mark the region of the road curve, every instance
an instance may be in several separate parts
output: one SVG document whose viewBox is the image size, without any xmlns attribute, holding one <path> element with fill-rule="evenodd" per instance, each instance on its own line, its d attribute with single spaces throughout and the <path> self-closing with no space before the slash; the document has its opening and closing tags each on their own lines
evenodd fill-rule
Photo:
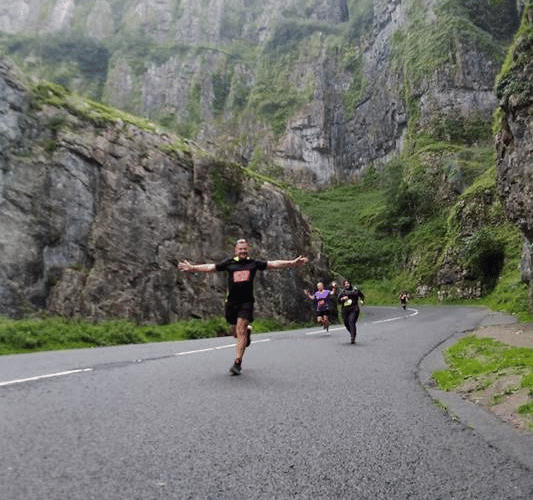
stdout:
<svg viewBox="0 0 533 500">
<path fill-rule="evenodd" d="M 441 364 L 440 349 L 479 325 L 505 320 L 481 308 L 429 307 L 403 309 L 366 307 L 358 326 L 357 345 L 351 345 L 344 326 L 334 325 L 329 336 L 319 328 L 255 335 L 245 358 L 241 377 L 230 377 L 227 373 L 235 352 L 229 338 L 7 356 L 0 357 L 0 496 L 1 500 L 266 499 L 457 499 L 496 500 L 533 498 L 533 447 L 530 437 L 498 422 L 484 411 L 432 387 L 430 373 Z"/>
</svg>

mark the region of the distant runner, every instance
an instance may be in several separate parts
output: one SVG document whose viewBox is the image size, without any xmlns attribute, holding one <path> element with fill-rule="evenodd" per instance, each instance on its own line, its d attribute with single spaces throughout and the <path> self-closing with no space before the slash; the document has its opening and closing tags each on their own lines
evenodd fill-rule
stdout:
<svg viewBox="0 0 533 500">
<path fill-rule="evenodd" d="M 249 247 L 246 240 L 241 239 L 236 242 L 234 250 L 234 257 L 226 259 L 218 263 L 210 263 L 193 265 L 186 261 L 179 262 L 177 268 L 183 272 L 203 272 L 207 273 L 219 271 L 227 271 L 228 279 L 228 293 L 225 304 L 225 317 L 230 326 L 230 332 L 236 339 L 236 354 L 234 363 L 230 370 L 230 375 L 240 375 L 242 367 L 242 361 L 246 347 L 250 345 L 250 331 L 249 326 L 254 318 L 254 291 L 253 282 L 257 271 L 263 271 L 267 269 L 280 269 L 300 267 L 308 262 L 308 257 L 299 256 L 293 260 L 279 260 L 267 261 L 249 258 Z"/>
</svg>

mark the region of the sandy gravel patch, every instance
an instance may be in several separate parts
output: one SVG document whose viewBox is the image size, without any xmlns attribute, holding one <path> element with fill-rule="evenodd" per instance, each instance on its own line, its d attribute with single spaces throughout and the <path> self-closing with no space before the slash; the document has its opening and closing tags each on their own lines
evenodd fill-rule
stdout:
<svg viewBox="0 0 533 500">
<path fill-rule="evenodd" d="M 473 333 L 479 337 L 490 337 L 512 346 L 533 348 L 533 324 L 514 324 L 510 325 L 490 326 L 480 328 Z"/>
</svg>

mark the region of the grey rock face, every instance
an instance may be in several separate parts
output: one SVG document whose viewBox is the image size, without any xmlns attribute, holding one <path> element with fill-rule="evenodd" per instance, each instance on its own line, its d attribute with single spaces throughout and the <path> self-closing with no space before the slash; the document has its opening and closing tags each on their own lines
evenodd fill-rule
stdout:
<svg viewBox="0 0 533 500">
<path fill-rule="evenodd" d="M 246 176 L 239 166 L 223 164 L 199 150 L 176 147 L 177 138 L 139 128 L 120 119 L 92 119 L 58 105 L 31 106 L 31 94 L 16 77 L 8 64 L 0 59 L 0 314 L 16 317 L 41 310 L 70 317 L 79 316 L 93 319 L 126 318 L 141 322 L 165 322 L 193 316 L 203 317 L 223 313 L 224 277 L 216 274 L 203 275 L 181 274 L 175 270 L 176 259 L 188 259 L 194 262 L 210 262 L 220 260 L 232 252 L 234 241 L 241 236 L 249 239 L 255 256 L 267 259 L 289 259 L 301 254 L 309 255 L 311 262 L 305 268 L 265 272 L 256 282 L 257 313 L 292 320 L 309 318 L 309 306 L 300 289 L 328 274 L 327 262 L 321 255 L 307 222 L 282 191 L 266 183 Z"/>
<path fill-rule="evenodd" d="M 519 228 L 524 235 L 523 260 L 521 269 L 523 280 L 530 283 L 530 304 L 533 308 L 533 285 L 531 267 L 533 252 L 533 122 L 531 118 L 533 109 L 533 78 L 531 50 L 533 43 L 530 28 L 523 30 L 514 44 L 513 63 L 506 73 L 501 77 L 497 87 L 502 113 L 501 129 L 496 137 L 498 183 L 507 215 Z M 523 16 L 523 23 L 530 26 L 533 22 L 533 8 Z"/>
<path fill-rule="evenodd" d="M 270 0 L 263 2 L 228 0 L 193 1 L 145 0 L 118 5 L 108 0 L 85 0 L 83 9 L 76 9 L 73 0 L 58 0 L 45 7 L 41 0 L 0 0 L 0 29 L 9 33 L 72 33 L 82 25 L 85 36 L 111 46 L 123 38 L 146 44 L 160 44 L 155 58 L 144 57 L 133 66 L 134 52 L 111 54 L 104 84 L 103 99 L 111 105 L 146 117 L 161 117 L 183 123 L 190 119 L 191 109 L 196 106 L 203 128 L 198 137 L 215 138 L 226 131 L 214 125 L 213 103 L 215 99 L 212 77 L 223 69 L 235 85 L 227 98 L 231 101 L 235 89 L 254 91 L 261 65 L 234 54 L 234 44 L 244 43 L 256 50 L 268 44 L 280 23 L 287 25 L 287 36 L 300 36 L 290 31 L 292 20 L 324 25 L 324 34 L 318 28 L 314 34 L 312 55 L 296 54 L 286 77 L 293 87 L 301 89 L 314 82 L 312 101 L 293 112 L 278 142 L 252 144 L 271 153 L 288 178 L 306 185 L 325 186 L 335 181 L 345 182 L 358 178 L 368 165 L 384 163 L 401 150 L 410 116 L 404 100 L 411 98 L 420 102 L 420 118 L 423 126 L 440 113 L 467 116 L 473 114 L 489 120 L 497 103 L 492 87 L 497 68 L 495 61 L 474 46 L 458 42 L 450 61 L 428 74 L 421 85 L 417 85 L 410 97 L 404 92 L 408 77 L 390 66 L 392 38 L 409 24 L 408 3 L 397 0 L 373 0 L 372 26 L 363 39 L 354 39 L 353 48 L 361 55 L 362 73 L 365 88 L 354 108 L 347 110 L 343 102 L 354 76 L 352 71 L 343 67 L 341 54 L 333 54 L 327 40 L 327 31 L 338 27 L 340 33 L 353 16 L 346 1 L 332 2 L 322 0 L 304 4 L 294 1 Z M 417 4 L 419 18 L 430 24 L 440 22 L 434 10 L 440 2 L 427 0 Z M 238 118 L 234 137 L 250 133 L 250 123 Z M 262 138 L 269 134 L 268 123 L 254 123 L 255 133 Z M 226 109 L 225 124 L 237 112 Z M 84 19 L 72 18 L 80 12 L 86 12 Z M 38 12 L 47 12 L 45 20 L 38 16 Z"/>
</svg>

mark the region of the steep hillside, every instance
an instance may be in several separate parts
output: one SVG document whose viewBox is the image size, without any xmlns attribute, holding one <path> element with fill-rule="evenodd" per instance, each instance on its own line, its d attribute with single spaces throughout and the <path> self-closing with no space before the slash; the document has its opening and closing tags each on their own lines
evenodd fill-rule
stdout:
<svg viewBox="0 0 533 500">
<path fill-rule="evenodd" d="M 401 291 L 407 291 L 413 299 L 430 299 L 436 301 L 468 300 L 489 297 L 492 305 L 515 313 L 527 311 L 527 285 L 521 279 L 519 270 L 521 243 L 521 235 L 505 215 L 496 184 L 492 145 L 466 147 L 430 143 L 409 155 L 404 155 L 388 165 L 383 173 L 368 171 L 359 185 L 345 185 L 315 193 L 293 190 L 293 196 L 320 232 L 335 278 L 347 277 L 367 291 L 370 300 L 394 304 Z"/>
</svg>

